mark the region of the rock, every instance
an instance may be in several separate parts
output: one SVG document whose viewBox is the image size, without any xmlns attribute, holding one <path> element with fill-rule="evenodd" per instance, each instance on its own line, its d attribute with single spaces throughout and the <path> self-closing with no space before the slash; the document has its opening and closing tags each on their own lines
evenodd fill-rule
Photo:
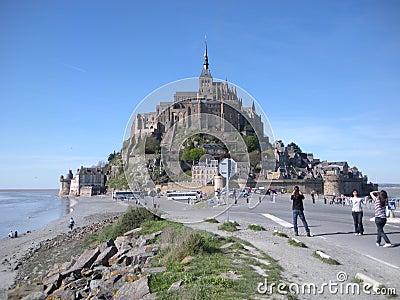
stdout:
<svg viewBox="0 0 400 300">
<path fill-rule="evenodd" d="M 136 228 L 127 232 L 126 231 L 123 235 L 125 236 L 132 237 L 134 236 L 142 230 L 143 229 L 139 227 L 137 228 Z"/>
<path fill-rule="evenodd" d="M 235 244 L 232 242 L 228 242 L 230 243 L 225 244 L 220 247 L 220 249 L 226 249 L 232 246 L 233 245 Z"/>
<path fill-rule="evenodd" d="M 180 280 L 174 283 L 169 287 L 168 291 L 174 291 L 179 289 L 182 284 L 183 280 Z"/>
<path fill-rule="evenodd" d="M 22 298 L 19 300 L 45 300 L 47 295 L 42 292 L 35 292 Z"/>
<path fill-rule="evenodd" d="M 90 268 L 100 253 L 99 249 L 97 248 L 92 250 L 87 250 L 80 256 L 72 267 L 68 270 L 62 273 L 61 274 L 66 277 L 67 276 L 72 273 L 80 273 L 83 268 Z"/>
<path fill-rule="evenodd" d="M 127 282 L 118 290 L 114 296 L 114 300 L 136 299 L 143 299 L 145 296 L 150 294 L 150 292 L 148 284 L 148 276 L 144 276 L 139 279 L 139 280 L 131 282 Z"/>
<path fill-rule="evenodd" d="M 48 294 L 55 290 L 56 289 L 61 286 L 62 280 L 66 277 L 61 274 L 60 272 L 49 277 L 47 277 L 43 279 L 43 283 L 46 293 Z M 48 289 L 48 287 L 50 287 L 53 286 L 53 288 Z"/>
<path fill-rule="evenodd" d="M 98 265 L 109 266 L 109 259 L 115 255 L 118 251 L 117 247 L 113 246 L 110 246 L 100 253 L 96 260 L 93 264 L 94 266 Z"/>
<path fill-rule="evenodd" d="M 154 274 L 164 272 L 166 271 L 166 267 L 154 267 L 152 268 L 143 268 L 142 271 L 144 274 Z"/>
<path fill-rule="evenodd" d="M 193 259 L 195 258 L 192 256 L 187 256 L 180 261 L 182 262 L 180 263 L 185 264 L 189 262 Z"/>
</svg>

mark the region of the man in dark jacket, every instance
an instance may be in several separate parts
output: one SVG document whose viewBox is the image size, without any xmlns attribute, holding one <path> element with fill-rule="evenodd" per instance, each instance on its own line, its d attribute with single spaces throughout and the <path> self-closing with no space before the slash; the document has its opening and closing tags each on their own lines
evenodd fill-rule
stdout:
<svg viewBox="0 0 400 300">
<path fill-rule="evenodd" d="M 299 191 L 299 187 L 295 185 L 293 194 L 291 195 L 291 199 L 293 202 L 292 206 L 293 214 L 293 222 L 295 235 L 298 236 L 297 216 L 298 218 L 299 216 L 305 228 L 308 237 L 310 237 L 310 230 L 308 226 L 307 222 L 305 218 L 304 212 L 303 199 L 305 198 L 303 194 Z"/>
</svg>

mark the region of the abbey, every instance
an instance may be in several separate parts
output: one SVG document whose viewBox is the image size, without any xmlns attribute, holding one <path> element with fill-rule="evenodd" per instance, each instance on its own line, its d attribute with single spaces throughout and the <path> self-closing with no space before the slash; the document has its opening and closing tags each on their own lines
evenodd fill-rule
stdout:
<svg viewBox="0 0 400 300">
<path fill-rule="evenodd" d="M 161 140 L 165 132 L 176 123 L 182 122 L 186 128 L 194 128 L 206 131 L 209 129 L 217 130 L 223 132 L 235 131 L 240 132 L 243 136 L 256 135 L 261 139 L 263 138 L 263 124 L 261 120 L 261 116 L 256 114 L 254 102 L 252 106 L 248 107 L 243 106 L 242 100 L 238 95 L 236 88 L 228 84 L 228 82 L 214 81 L 209 68 L 207 45 L 205 45 L 204 57 L 202 70 L 198 80 L 199 86 L 198 91 L 179 91 L 175 92 L 173 102 L 160 102 L 156 108 L 156 112 L 144 113 L 137 114 L 133 123 L 131 130 L 131 136 L 133 144 L 138 145 L 142 139 L 149 135 L 151 135 Z"/>
</svg>

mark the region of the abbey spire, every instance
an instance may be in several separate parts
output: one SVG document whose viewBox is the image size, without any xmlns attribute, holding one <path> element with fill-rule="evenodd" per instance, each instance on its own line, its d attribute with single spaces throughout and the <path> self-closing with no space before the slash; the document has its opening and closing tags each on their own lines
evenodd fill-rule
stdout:
<svg viewBox="0 0 400 300">
<path fill-rule="evenodd" d="M 205 37 L 205 46 L 203 62 L 203 68 L 200 77 L 203 77 L 212 78 L 211 73 L 209 69 L 208 55 L 207 42 Z"/>
<path fill-rule="evenodd" d="M 207 99 L 212 99 L 214 98 L 213 91 L 213 79 L 211 75 L 211 73 L 209 69 L 208 54 L 206 38 L 205 41 L 205 48 L 204 53 L 203 66 L 202 71 L 199 78 L 199 95 L 206 98 Z"/>
<path fill-rule="evenodd" d="M 208 60 L 207 45 L 206 39 L 205 41 L 205 46 L 204 57 L 203 68 L 204 70 L 208 70 L 209 65 Z"/>
</svg>

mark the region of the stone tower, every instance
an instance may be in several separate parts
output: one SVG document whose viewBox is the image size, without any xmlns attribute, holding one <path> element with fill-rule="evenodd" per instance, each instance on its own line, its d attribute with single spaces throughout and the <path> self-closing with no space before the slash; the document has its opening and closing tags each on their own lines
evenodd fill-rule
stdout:
<svg viewBox="0 0 400 300">
<path fill-rule="evenodd" d="M 69 195 L 70 191 L 71 183 L 72 178 L 73 180 L 73 174 L 71 170 L 68 171 L 70 172 L 66 175 L 65 179 L 63 175 L 60 176 L 60 185 L 59 196 L 64 196 Z"/>
<path fill-rule="evenodd" d="M 207 99 L 213 99 L 213 85 L 212 87 L 213 79 L 211 73 L 209 69 L 208 55 L 207 48 L 207 44 L 205 40 L 205 48 L 204 55 L 203 68 L 199 78 L 199 93 L 201 97 L 205 97 Z"/>
</svg>

